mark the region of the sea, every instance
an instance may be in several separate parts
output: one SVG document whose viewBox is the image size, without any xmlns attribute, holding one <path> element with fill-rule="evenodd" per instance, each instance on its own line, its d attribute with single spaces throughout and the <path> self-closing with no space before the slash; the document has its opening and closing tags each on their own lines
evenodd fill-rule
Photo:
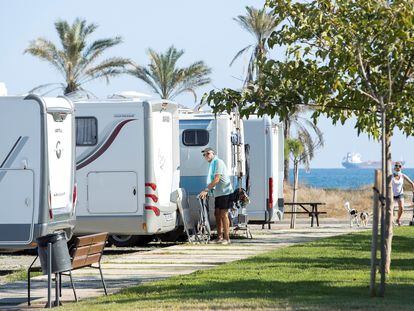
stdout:
<svg viewBox="0 0 414 311">
<path fill-rule="evenodd" d="M 299 183 L 307 185 L 315 188 L 334 189 L 358 189 L 367 186 L 373 185 L 374 181 L 374 169 L 353 169 L 338 168 L 334 169 L 311 169 L 307 172 L 306 170 L 302 169 L 299 170 Z M 414 168 L 403 169 L 403 173 L 410 177 L 414 182 Z M 290 170 L 290 180 L 293 184 L 293 170 Z"/>
</svg>

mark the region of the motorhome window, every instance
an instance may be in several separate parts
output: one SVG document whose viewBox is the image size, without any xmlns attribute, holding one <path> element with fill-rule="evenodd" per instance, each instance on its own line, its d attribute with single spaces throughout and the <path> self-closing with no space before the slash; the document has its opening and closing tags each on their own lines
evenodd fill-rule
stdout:
<svg viewBox="0 0 414 311">
<path fill-rule="evenodd" d="M 94 117 L 76 117 L 76 146 L 92 146 L 97 144 L 97 119 Z"/>
<path fill-rule="evenodd" d="M 184 145 L 189 146 L 204 146 L 208 144 L 209 142 L 209 133 L 207 130 L 199 129 L 187 129 L 189 130 L 184 130 L 182 136 L 182 141 Z"/>
</svg>

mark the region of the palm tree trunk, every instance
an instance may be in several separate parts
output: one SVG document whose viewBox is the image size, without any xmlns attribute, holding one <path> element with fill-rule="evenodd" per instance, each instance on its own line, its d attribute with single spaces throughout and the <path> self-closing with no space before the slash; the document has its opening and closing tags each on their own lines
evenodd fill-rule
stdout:
<svg viewBox="0 0 414 311">
<path fill-rule="evenodd" d="M 289 182 L 289 171 L 290 161 L 289 157 L 285 157 L 284 162 L 284 182 L 287 183 Z M 288 141 L 286 140 L 290 138 L 290 123 L 289 119 L 287 119 L 283 121 L 284 125 L 284 141 Z"/>
<path fill-rule="evenodd" d="M 294 181 L 293 194 L 293 198 L 292 202 L 296 204 L 297 198 L 298 182 L 299 162 L 296 158 L 294 161 Z M 293 205 L 292 208 L 292 212 L 291 223 L 290 228 L 294 229 L 295 228 L 296 218 L 296 214 L 295 214 L 297 207 L 296 209 L 296 205 Z"/>
</svg>

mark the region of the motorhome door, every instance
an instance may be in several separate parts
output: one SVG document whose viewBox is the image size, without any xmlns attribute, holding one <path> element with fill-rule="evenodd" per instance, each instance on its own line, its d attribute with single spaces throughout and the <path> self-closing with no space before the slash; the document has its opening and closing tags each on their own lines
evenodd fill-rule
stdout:
<svg viewBox="0 0 414 311">
<path fill-rule="evenodd" d="M 138 209 L 138 189 L 137 185 L 138 177 L 135 172 L 104 172 L 90 172 L 87 177 L 88 183 L 88 210 L 90 214 L 124 214 L 137 213 Z"/>
<path fill-rule="evenodd" d="M 201 152 L 204 148 L 209 147 L 217 150 L 217 121 L 209 119 L 193 119 L 189 120 L 180 120 L 180 161 L 181 177 L 180 186 L 186 189 L 188 194 L 195 194 L 197 193 L 206 186 L 206 177 L 208 170 L 208 164 L 202 156 Z"/>
<path fill-rule="evenodd" d="M 32 241 L 33 233 L 34 192 L 34 174 L 32 170 L 28 169 L 0 169 L 0 198 L 2 198 L 2 203 L 0 206 L 0 245 L 5 244 L 9 245 L 12 244 L 27 244 Z"/>
</svg>

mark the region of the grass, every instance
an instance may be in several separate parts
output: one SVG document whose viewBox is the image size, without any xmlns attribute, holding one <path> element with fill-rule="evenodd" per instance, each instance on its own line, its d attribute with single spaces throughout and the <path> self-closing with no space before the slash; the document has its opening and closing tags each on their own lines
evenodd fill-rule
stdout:
<svg viewBox="0 0 414 311">
<path fill-rule="evenodd" d="M 27 280 L 27 270 L 26 268 L 22 268 L 22 269 L 17 270 L 9 274 L 5 277 L 5 281 L 8 283 L 9 282 L 13 282 L 18 281 Z M 34 277 L 42 274 L 42 272 L 38 271 L 32 271 L 31 273 L 31 277 Z"/>
<path fill-rule="evenodd" d="M 166 310 L 189 309 L 213 309 L 217 310 L 232 309 L 335 310 L 395 310 L 412 309 L 414 285 L 414 227 L 402 227 L 395 230 L 392 270 L 386 290 L 386 298 L 370 298 L 368 294 L 370 254 L 370 236 L 368 231 L 343 236 L 328 238 L 314 242 L 280 249 L 258 256 L 187 275 L 174 277 L 165 280 L 142 284 L 125 290 L 117 294 L 67 305 L 62 309 L 67 310 L 135 310 L 162 309 Z"/>
</svg>

